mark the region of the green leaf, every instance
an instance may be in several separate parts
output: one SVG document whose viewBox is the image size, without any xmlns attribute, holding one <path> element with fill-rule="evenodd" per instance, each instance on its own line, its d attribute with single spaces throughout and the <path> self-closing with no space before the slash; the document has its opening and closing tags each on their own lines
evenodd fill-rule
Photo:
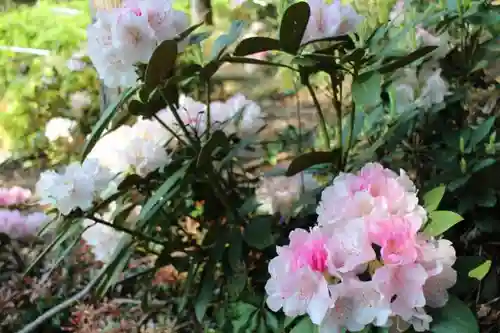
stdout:
<svg viewBox="0 0 500 333">
<path fill-rule="evenodd" d="M 398 57 L 394 60 L 388 63 L 381 66 L 379 70 L 381 74 L 391 73 L 400 68 L 404 67 L 425 56 L 433 51 L 438 47 L 435 46 L 427 46 L 420 48 L 413 52 L 407 55 L 402 57 Z"/>
<path fill-rule="evenodd" d="M 202 147 L 198 156 L 197 165 L 199 167 L 210 165 L 212 165 L 212 156 L 214 152 L 217 148 L 221 148 L 225 151 L 228 151 L 230 147 L 229 141 L 225 133 L 221 130 L 214 131 L 209 139 L 203 147 Z"/>
<path fill-rule="evenodd" d="M 180 33 L 178 37 L 176 38 L 175 39 L 176 42 L 179 42 L 183 40 L 187 37 L 191 35 L 193 32 L 204 24 L 202 21 L 201 23 L 199 23 L 190 27 L 184 31 Z M 191 43 L 192 37 L 191 39 L 190 37 L 190 45 Z"/>
<path fill-rule="evenodd" d="M 272 225 L 276 223 L 275 219 L 270 216 L 258 216 L 253 218 L 249 224 L 245 228 L 243 236 L 247 244 L 257 249 L 261 250 L 266 248 L 274 244 L 275 240 L 272 234 Z"/>
<path fill-rule="evenodd" d="M 294 326 L 290 333 L 314 333 L 318 332 L 318 330 L 317 326 L 313 324 L 309 318 L 310 317 L 304 317 L 298 324 Z"/>
<path fill-rule="evenodd" d="M 470 147 L 474 148 L 474 147 L 489 135 L 494 125 L 496 117 L 491 117 L 479 125 L 476 129 L 473 130 L 470 141 L 469 142 Z"/>
<path fill-rule="evenodd" d="M 215 275 L 216 268 L 217 264 L 221 259 L 224 253 L 225 248 L 226 236 L 222 235 L 224 236 L 217 240 L 215 246 L 210 254 L 210 259 L 209 261 L 203 270 L 201 281 L 201 288 L 199 293 L 197 296 L 194 307 L 196 319 L 201 323 L 204 317 L 209 304 L 214 294 L 215 282 L 216 282 Z"/>
<path fill-rule="evenodd" d="M 170 198 L 176 193 L 172 190 L 179 180 L 183 179 L 188 169 L 191 165 L 191 162 L 187 162 L 174 173 L 157 189 L 152 197 L 148 199 L 148 200 L 142 208 L 137 221 L 146 221 L 156 214 L 156 213 L 163 205 Z"/>
<path fill-rule="evenodd" d="M 165 40 L 157 46 L 152 55 L 148 64 L 145 75 L 145 85 L 152 90 L 161 84 L 169 77 L 173 75 L 175 65 L 178 53 L 177 42 L 173 40 Z"/>
<path fill-rule="evenodd" d="M 424 231 L 427 235 L 432 236 L 436 236 L 440 235 L 453 226 L 459 222 L 463 220 L 463 217 L 456 213 L 449 211 L 434 211 L 429 213 L 430 222 L 427 226 Z"/>
<path fill-rule="evenodd" d="M 281 46 L 279 41 L 273 38 L 263 37 L 258 36 L 256 37 L 252 37 L 242 40 L 237 46 L 233 54 L 236 56 L 243 56 L 250 55 L 261 52 L 273 50 L 280 50 Z"/>
<path fill-rule="evenodd" d="M 485 168 L 490 166 L 496 163 L 496 160 L 492 158 L 486 158 L 486 159 L 479 161 L 473 165 L 472 170 L 470 170 L 474 173 L 478 172 L 484 169 Z"/>
<path fill-rule="evenodd" d="M 485 262 L 480 265 L 469 272 L 468 275 L 469 277 L 474 278 L 480 281 L 487 275 L 490 270 L 492 264 L 491 260 L 486 260 Z"/>
<path fill-rule="evenodd" d="M 479 333 L 479 326 L 474 315 L 467 305 L 457 298 L 451 295 L 450 298 L 445 306 L 439 310 L 438 314 L 435 316 L 431 326 L 430 331 L 434 333 L 449 333 L 453 332 L 460 333 Z"/>
<path fill-rule="evenodd" d="M 380 102 L 381 98 L 382 86 L 382 75 L 377 72 L 369 72 L 359 75 L 352 84 L 352 95 L 357 107 L 358 106 L 371 107 L 376 105 Z"/>
<path fill-rule="evenodd" d="M 90 135 L 90 137 L 86 142 L 83 151 L 81 160 L 84 161 L 87 156 L 91 151 L 109 124 L 115 116 L 118 111 L 129 99 L 137 90 L 140 87 L 131 87 L 125 90 L 120 96 L 117 101 L 108 106 L 101 116 L 98 121 L 94 126 Z"/>
<path fill-rule="evenodd" d="M 311 152 L 305 153 L 296 157 L 291 163 L 287 169 L 286 176 L 292 176 L 309 168 L 319 164 L 331 163 L 336 165 L 341 155 L 340 149 L 336 149 L 331 152 Z"/>
<path fill-rule="evenodd" d="M 282 50 L 291 54 L 296 54 L 300 47 L 305 30 L 307 26 L 310 15 L 310 6 L 305 2 L 297 2 L 288 7 L 284 14 L 280 25 L 279 38 Z"/>
<path fill-rule="evenodd" d="M 446 186 L 442 185 L 442 186 L 437 187 L 430 191 L 426 193 L 423 197 L 424 205 L 425 209 L 429 212 L 435 211 L 438 207 L 443 197 L 446 190 Z"/>
<path fill-rule="evenodd" d="M 220 56 L 228 46 L 236 41 L 240 36 L 243 31 L 244 26 L 244 22 L 240 20 L 237 20 L 232 22 L 228 33 L 220 35 L 214 42 L 212 48 L 211 55 L 211 59 L 216 59 L 220 57 Z"/>
</svg>

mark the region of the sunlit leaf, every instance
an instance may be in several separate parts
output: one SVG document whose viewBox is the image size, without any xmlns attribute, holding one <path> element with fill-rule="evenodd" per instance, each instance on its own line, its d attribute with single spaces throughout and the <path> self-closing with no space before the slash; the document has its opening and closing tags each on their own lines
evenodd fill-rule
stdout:
<svg viewBox="0 0 500 333">
<path fill-rule="evenodd" d="M 424 230 L 425 234 L 432 236 L 436 236 L 440 235 L 459 222 L 464 219 L 458 214 L 454 212 L 448 211 L 434 211 L 429 214 L 430 221 Z"/>
<path fill-rule="evenodd" d="M 472 278 L 474 278 L 480 281 L 487 275 L 490 270 L 492 264 L 491 260 L 486 260 L 485 262 L 480 265 L 469 272 L 468 276 Z"/>
</svg>

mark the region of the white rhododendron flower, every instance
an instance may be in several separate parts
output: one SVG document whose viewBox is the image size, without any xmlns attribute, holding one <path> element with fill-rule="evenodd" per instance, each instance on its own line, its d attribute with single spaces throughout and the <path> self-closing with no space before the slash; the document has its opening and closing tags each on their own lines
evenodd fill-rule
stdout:
<svg viewBox="0 0 500 333">
<path fill-rule="evenodd" d="M 450 242 L 444 239 L 436 240 L 422 233 L 421 229 L 427 218 L 427 212 L 419 205 L 416 187 L 403 170 L 398 174 L 375 163 L 369 163 L 356 173 L 342 173 L 335 178 L 332 185 L 325 188 L 317 208 L 318 224 L 309 230 L 295 229 L 289 235 L 289 245 L 277 247 L 277 256 L 269 262 L 270 277 L 265 288 L 268 295 L 267 304 L 272 311 L 282 310 L 288 316 L 292 317 L 307 314 L 322 333 L 362 331 L 368 324 L 378 327 L 388 327 L 395 322 L 411 327 L 418 332 L 428 330 L 432 317 L 425 312 L 425 307 L 443 307 L 448 300 L 448 289 L 456 283 L 456 273 L 452 266 L 455 261 L 455 252 Z"/>
<path fill-rule="evenodd" d="M 117 248 L 121 240 L 125 235 L 125 233 L 118 231 L 112 227 L 107 225 L 95 222 L 87 218 L 83 223 L 85 230 L 82 234 L 82 237 L 91 247 L 96 260 L 105 263 L 109 261 Z"/>
<path fill-rule="evenodd" d="M 88 159 L 82 163 L 74 162 L 67 166 L 63 172 L 47 171 L 42 173 L 39 180 L 36 185 L 36 193 L 40 199 L 40 203 L 50 205 L 58 209 L 61 214 L 67 215 L 74 209 L 79 208 L 84 211 L 90 209 L 94 200 L 106 187 L 112 176 L 109 169 L 102 167 L 96 160 Z"/>
<path fill-rule="evenodd" d="M 130 170 L 141 176 L 145 176 L 151 172 L 167 164 L 171 160 L 164 146 L 172 135 L 156 121 L 142 119 L 138 119 L 136 123 L 132 126 L 124 125 L 106 135 L 99 140 L 89 155 L 89 158 L 97 159 L 100 163 L 108 168 L 114 173 L 122 173 Z"/>
<path fill-rule="evenodd" d="M 340 0 L 333 0 L 331 4 L 325 0 L 306 0 L 310 8 L 310 17 L 303 37 L 302 44 L 312 41 L 335 37 L 350 34 L 348 33 L 354 32 L 357 27 L 362 21 L 363 17 L 358 14 L 350 4 L 342 4 Z"/>
<path fill-rule="evenodd" d="M 405 15 L 404 17 L 405 7 L 405 0 L 398 0 L 392 9 L 389 15 L 389 20 L 394 23 L 394 24 L 399 25 L 404 21 Z"/>
<path fill-rule="evenodd" d="M 188 17 L 185 13 L 172 8 L 171 0 L 131 0 L 123 2 L 122 7 L 113 9 L 109 11 L 97 11 L 96 20 L 88 29 L 88 52 L 93 64 L 106 85 L 110 87 L 131 86 L 135 84 L 137 77 L 134 65 L 148 62 L 154 50 L 162 41 L 175 38 L 189 27 Z M 188 41 L 181 41 L 178 45 L 178 51 L 182 51 Z"/>
<path fill-rule="evenodd" d="M 445 102 L 445 97 L 451 95 L 448 84 L 442 76 L 440 68 L 434 69 L 428 65 L 421 69 L 417 76 L 416 70 L 408 68 L 401 72 L 402 75 L 392 83 L 391 88 L 393 94 L 395 107 L 397 112 L 401 113 L 413 107 L 419 107 L 427 110 L 438 104 Z"/>
<path fill-rule="evenodd" d="M 72 131 L 77 127 L 77 122 L 73 120 L 65 118 L 60 117 L 56 117 L 51 119 L 46 123 L 45 128 L 45 135 L 50 142 L 53 142 L 59 139 L 65 139 L 71 142 L 72 140 Z"/>
<path fill-rule="evenodd" d="M 420 79 L 423 83 L 423 86 L 421 90 L 420 95 L 416 103 L 424 108 L 429 109 L 434 105 L 439 104 L 444 102 L 445 97 L 451 94 L 449 90 L 448 84 L 441 75 L 441 68 L 431 71 L 422 71 L 420 75 Z"/>
<path fill-rule="evenodd" d="M 256 190 L 256 199 L 261 205 L 259 210 L 266 213 L 273 214 L 279 213 L 283 216 L 289 216 L 294 205 L 300 197 L 303 185 L 304 190 L 312 190 L 318 186 L 318 184 L 310 174 L 300 174 L 300 173 L 290 177 L 284 176 L 264 177 Z M 304 183 L 301 182 L 303 178 Z"/>
<path fill-rule="evenodd" d="M 258 104 L 248 99 L 242 94 L 238 93 L 225 101 L 212 101 L 210 107 L 211 125 L 212 129 L 223 129 L 228 135 L 237 133 L 243 135 L 254 133 L 265 125 L 263 118 L 262 111 Z M 182 94 L 179 100 L 179 107 L 177 111 L 182 122 L 188 129 L 199 137 L 203 135 L 206 131 L 207 113 L 207 105 Z M 184 135 L 171 110 L 167 108 L 157 113 L 157 115 L 162 121 L 175 130 L 180 137 Z"/>
</svg>

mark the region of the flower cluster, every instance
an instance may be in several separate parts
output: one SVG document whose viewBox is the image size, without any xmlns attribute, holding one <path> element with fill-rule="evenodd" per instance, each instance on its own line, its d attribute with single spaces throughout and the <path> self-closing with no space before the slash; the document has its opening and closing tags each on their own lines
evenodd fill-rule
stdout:
<svg viewBox="0 0 500 333">
<path fill-rule="evenodd" d="M 96 15 L 97 21 L 88 28 L 88 52 L 93 64 L 106 85 L 110 87 L 133 86 L 138 78 L 134 65 L 148 62 L 156 46 L 164 40 L 173 39 L 188 28 L 188 18 L 186 13 L 172 9 L 172 0 L 128 0 L 123 3 L 122 7 L 113 9 L 109 11 L 98 11 Z M 183 41 L 178 46 L 181 50 L 187 43 Z"/>
<path fill-rule="evenodd" d="M 13 239 L 25 238 L 36 234 L 40 226 L 48 220 L 48 218 L 44 213 L 36 212 L 24 214 L 18 209 L 11 209 L 14 205 L 18 208 L 26 203 L 31 197 L 31 192 L 30 190 L 15 186 L 11 188 L 0 188 L 0 233 L 6 234 Z"/>
<path fill-rule="evenodd" d="M 363 21 L 363 17 L 356 13 L 356 12 L 352 6 L 348 4 L 342 4 L 340 0 L 335 0 L 330 3 L 324 0 L 306 0 L 310 8 L 310 17 L 303 37 L 302 44 L 305 44 L 312 41 L 335 37 L 345 35 L 354 32 L 358 25 Z"/>
<path fill-rule="evenodd" d="M 58 209 L 63 215 L 67 215 L 74 209 L 79 208 L 84 211 L 92 207 L 94 201 L 108 186 L 113 176 L 110 170 L 101 166 L 96 159 L 88 159 L 82 163 L 74 162 L 70 164 L 60 173 L 53 171 L 46 171 L 42 173 L 36 185 L 36 192 L 42 205 L 50 205 Z"/>
<path fill-rule="evenodd" d="M 73 141 L 72 134 L 73 130 L 77 127 L 77 122 L 73 120 L 66 118 L 58 117 L 54 117 L 49 120 L 46 124 L 45 129 L 45 135 L 47 139 L 51 142 L 53 142 L 59 139 L 65 139 L 69 142 Z"/>
<path fill-rule="evenodd" d="M 29 189 L 22 188 L 18 186 L 16 186 L 9 188 L 0 188 L 0 206 L 4 207 L 9 206 L 19 205 L 24 203 L 31 198 L 32 194 Z"/>
<path fill-rule="evenodd" d="M 278 256 L 271 260 L 269 267 L 271 277 L 266 286 L 268 306 L 275 312 L 282 308 L 287 316 L 309 315 L 313 323 L 320 325 L 320 332 L 361 331 L 367 324 L 382 327 L 390 326 L 393 319 L 398 318 L 413 326 L 416 331 L 428 330 L 432 318 L 424 312 L 424 306 L 443 307 L 448 299 L 447 289 L 456 283 L 456 273 L 452 267 L 455 260 L 455 251 L 450 242 L 444 239 L 436 240 L 419 231 L 427 220 L 426 210 L 419 205 L 416 189 L 413 183 L 402 170 L 399 175 L 373 162 L 365 166 L 356 174 L 345 173 L 338 176 L 331 185 L 323 191 L 321 201 L 317 208 L 318 225 L 309 231 L 297 229 L 290 233 L 290 245 L 277 248 Z"/>
<path fill-rule="evenodd" d="M 136 123 L 131 126 L 125 125 L 106 135 L 98 142 L 88 157 L 95 159 L 115 173 L 120 173 L 130 170 L 141 176 L 145 176 L 151 172 L 167 164 L 171 160 L 165 148 L 170 142 L 170 147 L 176 143 L 176 138 L 172 136 L 172 131 L 178 137 L 182 137 L 183 133 L 172 111 L 167 108 L 156 113 L 157 119 L 145 119 L 139 118 Z M 265 124 L 261 116 L 261 108 L 254 102 L 249 100 L 241 94 L 236 94 L 225 102 L 215 101 L 211 103 L 211 123 L 212 129 L 222 129 L 228 134 L 239 133 L 243 135 L 254 132 Z M 179 108 L 177 112 L 183 124 L 196 136 L 201 137 L 206 130 L 207 105 L 189 97 L 182 95 L 179 101 Z"/>
<path fill-rule="evenodd" d="M 426 110 L 445 101 L 445 97 L 450 95 L 448 83 L 441 77 L 441 68 L 434 69 L 430 66 L 425 66 L 417 73 L 416 69 L 408 68 L 404 69 L 400 78 L 394 81 L 393 86 L 395 99 L 395 103 L 398 107 L 398 112 L 405 112 L 410 106 L 420 107 Z"/>
</svg>

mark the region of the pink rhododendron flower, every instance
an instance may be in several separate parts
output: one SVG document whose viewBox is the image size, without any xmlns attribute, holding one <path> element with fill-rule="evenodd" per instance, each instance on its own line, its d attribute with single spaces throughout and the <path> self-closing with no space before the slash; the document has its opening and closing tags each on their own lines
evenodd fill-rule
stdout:
<svg viewBox="0 0 500 333">
<path fill-rule="evenodd" d="M 0 209 L 0 233 L 7 234 L 10 238 L 17 239 L 35 235 L 42 224 L 46 222 L 48 218 L 45 214 L 41 213 L 33 213 L 24 215 L 18 210 L 14 210 Z"/>
<path fill-rule="evenodd" d="M 416 234 L 420 226 L 412 224 L 412 221 L 398 216 L 393 216 L 393 217 L 378 221 L 370 225 L 371 228 L 370 237 L 373 243 L 381 247 L 381 254 L 384 264 L 409 264 L 416 261 L 418 254 L 418 248 Z"/>
<path fill-rule="evenodd" d="M 0 188 L 0 207 L 5 207 L 14 205 L 18 205 L 26 202 L 30 198 L 32 194 L 30 190 L 26 189 L 16 186 L 10 188 Z"/>
<path fill-rule="evenodd" d="M 287 316 L 309 315 L 313 323 L 318 324 L 322 333 L 338 333 L 348 331 L 361 331 L 368 325 L 387 327 L 394 323 L 406 329 L 411 326 L 420 333 L 428 329 L 432 319 L 424 310 L 424 306 L 443 307 L 448 299 L 448 289 L 456 283 L 456 273 L 452 266 L 455 261 L 455 252 L 450 241 L 433 239 L 420 232 L 428 213 L 419 204 L 416 187 L 403 170 L 398 174 L 377 163 L 369 163 L 356 173 L 341 173 L 334 180 L 332 184 L 324 189 L 317 210 L 319 223 L 309 232 L 300 229 L 290 232 L 290 245 L 277 248 L 278 256 L 270 261 L 269 270 L 271 277 L 266 286 L 269 307 L 275 312 L 282 308 Z"/>
<path fill-rule="evenodd" d="M 327 282 L 323 275 L 326 269 L 327 255 L 324 237 L 319 229 L 314 229 L 310 232 L 300 229 L 295 229 L 290 235 L 290 245 L 278 248 L 278 256 L 270 261 L 269 268 L 271 278 L 266 285 L 266 291 L 268 295 L 267 304 L 274 312 L 282 308 L 286 315 L 295 316 L 307 313 L 315 324 L 320 324 L 331 303 Z"/>
</svg>

